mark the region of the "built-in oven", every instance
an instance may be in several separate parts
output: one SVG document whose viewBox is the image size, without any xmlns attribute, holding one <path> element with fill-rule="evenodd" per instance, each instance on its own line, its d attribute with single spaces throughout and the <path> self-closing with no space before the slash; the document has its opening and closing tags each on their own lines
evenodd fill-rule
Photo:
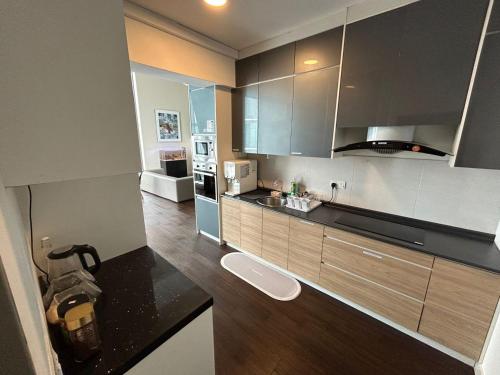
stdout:
<svg viewBox="0 0 500 375">
<path fill-rule="evenodd" d="M 207 163 L 194 160 L 193 163 L 193 171 L 195 190 L 195 194 L 212 200 L 217 201 L 217 182 L 216 163 Z"/>
<path fill-rule="evenodd" d="M 192 139 L 193 145 L 193 159 L 197 161 L 208 162 L 216 162 L 216 137 L 213 135 L 193 135 Z"/>
</svg>

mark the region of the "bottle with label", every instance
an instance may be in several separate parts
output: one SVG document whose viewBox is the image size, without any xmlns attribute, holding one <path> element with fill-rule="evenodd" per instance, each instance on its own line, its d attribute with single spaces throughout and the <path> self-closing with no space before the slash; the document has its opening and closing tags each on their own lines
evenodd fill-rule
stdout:
<svg viewBox="0 0 500 375">
<path fill-rule="evenodd" d="M 293 180 L 292 178 L 290 190 L 290 195 L 294 196 L 297 195 L 298 191 L 298 185 L 294 178 Z"/>
</svg>

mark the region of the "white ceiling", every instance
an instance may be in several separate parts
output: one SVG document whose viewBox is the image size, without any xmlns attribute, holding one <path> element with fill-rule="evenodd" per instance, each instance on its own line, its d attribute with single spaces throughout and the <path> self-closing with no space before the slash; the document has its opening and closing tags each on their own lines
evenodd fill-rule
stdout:
<svg viewBox="0 0 500 375">
<path fill-rule="evenodd" d="M 203 0 L 129 0 L 134 3 L 161 15 L 237 50 L 241 50 L 266 40 L 270 39 L 330 14 L 336 13 L 352 3 L 352 0 L 229 0 L 225 7 L 217 8 L 206 5 Z"/>
</svg>

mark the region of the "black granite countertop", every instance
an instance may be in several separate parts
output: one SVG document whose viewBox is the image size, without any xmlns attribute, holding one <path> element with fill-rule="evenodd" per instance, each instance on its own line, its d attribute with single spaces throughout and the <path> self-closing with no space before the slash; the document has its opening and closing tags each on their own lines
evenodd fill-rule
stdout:
<svg viewBox="0 0 500 375">
<path fill-rule="evenodd" d="M 490 271 L 500 273 L 500 251 L 494 242 L 494 235 L 399 216 L 348 206 L 336 204 L 324 204 L 308 213 L 288 208 L 275 208 L 263 207 L 279 212 L 310 221 L 351 232 L 398 245 L 439 257 L 448 259 Z M 389 237 L 381 234 L 387 231 L 387 229 L 406 230 L 418 233 L 422 238 L 422 245 Z M 257 199 L 269 195 L 269 190 L 259 189 L 236 197 L 225 196 L 227 197 L 255 204 Z M 339 221 L 352 223 L 352 225 L 342 225 Z"/>
<path fill-rule="evenodd" d="M 52 341 L 59 358 L 64 374 L 122 374 L 127 371 L 210 307 L 213 303 L 212 297 L 149 247 L 143 247 L 104 262 L 96 275 L 97 283 L 104 292 L 95 308 L 102 345 L 102 351 L 94 357 L 83 364 L 74 361 L 70 350 L 61 344 L 61 340 L 55 329 L 51 330 Z"/>
</svg>

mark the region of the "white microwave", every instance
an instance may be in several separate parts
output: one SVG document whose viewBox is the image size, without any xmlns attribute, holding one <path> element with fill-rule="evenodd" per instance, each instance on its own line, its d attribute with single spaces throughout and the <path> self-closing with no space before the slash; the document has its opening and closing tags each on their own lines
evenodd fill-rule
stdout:
<svg viewBox="0 0 500 375">
<path fill-rule="evenodd" d="M 204 161 L 215 162 L 216 158 L 216 137 L 213 135 L 195 135 L 192 137 L 193 147 L 193 159 L 199 161 Z"/>
</svg>

